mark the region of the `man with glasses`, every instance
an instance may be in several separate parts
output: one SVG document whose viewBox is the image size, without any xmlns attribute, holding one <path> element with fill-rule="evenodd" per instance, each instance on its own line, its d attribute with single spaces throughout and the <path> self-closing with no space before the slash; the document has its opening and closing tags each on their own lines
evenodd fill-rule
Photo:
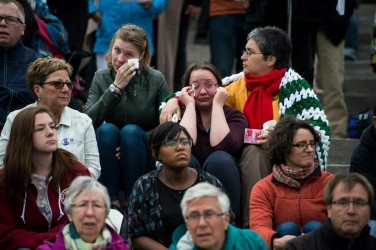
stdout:
<svg viewBox="0 0 376 250">
<path fill-rule="evenodd" d="M 169 249 L 251 249 L 255 250 L 267 249 L 266 244 L 258 234 L 251 230 L 247 229 L 239 229 L 230 224 L 230 204 L 229 199 L 225 193 L 218 188 L 206 182 L 202 182 L 197 184 L 186 191 L 180 204 L 188 232 L 181 236 L 185 229 L 184 225 L 180 227 L 174 232 L 173 238 L 173 242 Z"/>
<path fill-rule="evenodd" d="M 321 249 L 360 249 L 365 250 L 372 249 L 376 249 L 376 238 L 370 235 L 370 228 L 367 224 L 369 219 L 374 196 L 374 192 L 372 186 L 364 176 L 356 173 L 351 173 L 347 174 L 338 174 L 328 183 L 325 189 L 324 197 L 327 209 L 329 220 L 325 222 L 321 228 L 313 232 L 296 238 L 288 242 L 285 249 L 289 250 L 298 249 L 303 249 L 307 250 L 314 249 L 318 250 Z"/>
<path fill-rule="evenodd" d="M 14 0 L 0 0 L 0 68 L 0 131 L 2 130 L 7 116 L 11 111 L 19 109 L 35 101 L 31 92 L 27 87 L 26 82 L 26 71 L 29 64 L 37 58 L 36 52 L 24 46 L 21 38 L 24 34 L 26 28 L 24 11 L 20 3 Z"/>
</svg>

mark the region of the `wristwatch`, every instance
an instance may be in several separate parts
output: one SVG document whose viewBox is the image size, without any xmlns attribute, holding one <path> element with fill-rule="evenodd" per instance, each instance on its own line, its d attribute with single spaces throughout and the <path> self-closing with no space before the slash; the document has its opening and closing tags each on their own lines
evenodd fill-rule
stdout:
<svg viewBox="0 0 376 250">
<path fill-rule="evenodd" d="M 118 97 L 121 96 L 120 87 L 119 89 L 116 85 L 112 84 L 109 86 L 110 91 L 116 96 Z"/>
</svg>

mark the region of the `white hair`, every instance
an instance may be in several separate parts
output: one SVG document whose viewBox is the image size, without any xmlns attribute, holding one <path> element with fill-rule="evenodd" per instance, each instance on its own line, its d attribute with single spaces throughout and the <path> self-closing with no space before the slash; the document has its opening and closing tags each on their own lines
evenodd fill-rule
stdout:
<svg viewBox="0 0 376 250">
<path fill-rule="evenodd" d="M 108 216 L 110 209 L 110 200 L 108 192 L 106 187 L 93 178 L 88 176 L 79 176 L 74 179 L 74 180 L 70 185 L 65 194 L 64 209 L 67 214 L 71 214 L 71 211 L 74 198 L 76 197 L 85 190 L 89 190 L 89 193 L 93 192 L 97 190 L 101 193 L 104 199 L 106 207 L 106 216 Z"/>
<path fill-rule="evenodd" d="M 200 199 L 204 197 L 213 197 L 217 198 L 219 207 L 221 208 L 221 212 L 225 213 L 230 211 L 230 202 L 228 196 L 219 188 L 209 183 L 205 182 L 201 182 L 187 189 L 184 195 L 180 204 L 181 210 L 182 208 L 182 212 L 184 219 L 187 215 L 187 204 L 191 201 Z"/>
</svg>

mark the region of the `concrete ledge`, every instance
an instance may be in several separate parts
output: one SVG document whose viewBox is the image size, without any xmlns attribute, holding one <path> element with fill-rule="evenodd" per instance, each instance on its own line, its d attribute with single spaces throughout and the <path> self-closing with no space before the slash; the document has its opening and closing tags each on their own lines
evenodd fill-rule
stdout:
<svg viewBox="0 0 376 250">
<path fill-rule="evenodd" d="M 359 143 L 359 139 L 338 139 L 336 138 L 331 140 L 330 147 L 328 155 L 328 159 L 327 170 L 328 171 L 334 174 L 339 173 L 346 173 L 349 171 L 350 161 L 353 150 Z"/>
</svg>

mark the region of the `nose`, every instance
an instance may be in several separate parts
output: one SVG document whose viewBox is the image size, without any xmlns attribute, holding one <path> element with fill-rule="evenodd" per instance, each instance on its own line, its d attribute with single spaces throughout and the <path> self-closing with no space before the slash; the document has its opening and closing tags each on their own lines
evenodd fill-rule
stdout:
<svg viewBox="0 0 376 250">
<path fill-rule="evenodd" d="M 93 215 L 94 214 L 93 205 L 88 204 L 86 211 L 86 215 Z"/>
<path fill-rule="evenodd" d="M 62 88 L 62 91 L 67 92 L 67 91 L 71 91 L 71 90 L 68 86 L 68 84 L 64 84 Z M 72 87 L 73 89 L 73 86 Z"/>
<path fill-rule="evenodd" d="M 120 54 L 119 55 L 117 59 L 119 61 L 123 63 L 125 63 L 126 59 L 126 56 L 122 53 Z"/>
<path fill-rule="evenodd" d="M 247 58 L 245 51 L 243 54 L 242 52 L 240 59 L 244 61 L 248 59 Z"/>
<path fill-rule="evenodd" d="M 47 126 L 47 136 L 51 136 L 54 135 L 54 129 L 50 128 L 52 127 Z"/>
<path fill-rule="evenodd" d="M 201 227 L 205 227 L 207 225 L 207 221 L 205 220 L 204 216 L 200 216 L 198 223 L 198 226 Z"/>
<path fill-rule="evenodd" d="M 347 213 L 352 214 L 356 213 L 355 212 L 355 208 L 353 202 L 350 202 L 347 208 Z"/>
</svg>

